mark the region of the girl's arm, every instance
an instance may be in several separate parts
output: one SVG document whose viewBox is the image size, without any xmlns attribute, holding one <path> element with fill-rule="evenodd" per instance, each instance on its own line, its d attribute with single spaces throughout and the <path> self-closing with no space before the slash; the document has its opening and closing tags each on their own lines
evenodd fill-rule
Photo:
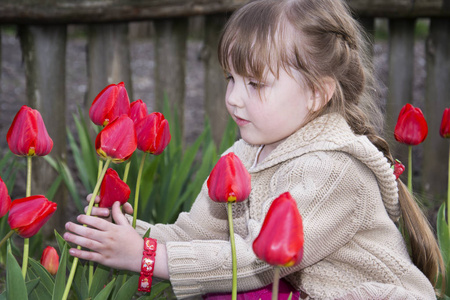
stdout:
<svg viewBox="0 0 450 300">
<path fill-rule="evenodd" d="M 82 259 L 94 261 L 106 266 L 118 269 L 124 269 L 140 273 L 144 242 L 143 239 L 130 224 L 119 208 L 121 203 L 117 202 L 113 205 L 111 214 L 115 223 L 99 218 L 93 216 L 79 215 L 77 221 L 88 226 L 88 227 L 69 222 L 65 225 L 67 231 L 64 235 L 64 239 L 69 242 L 79 245 L 90 250 L 73 248 L 68 251 L 71 255 Z M 169 279 L 167 260 L 167 254 L 165 245 L 160 242 L 157 246 L 154 276 L 164 279 Z"/>
</svg>

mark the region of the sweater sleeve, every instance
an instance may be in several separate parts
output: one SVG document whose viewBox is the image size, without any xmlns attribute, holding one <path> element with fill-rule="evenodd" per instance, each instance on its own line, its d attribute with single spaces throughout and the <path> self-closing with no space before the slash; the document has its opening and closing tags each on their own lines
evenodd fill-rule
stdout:
<svg viewBox="0 0 450 300">
<path fill-rule="evenodd" d="M 305 248 L 303 262 L 298 266 L 282 269 L 282 277 L 293 273 L 318 261 L 329 255 L 349 241 L 358 229 L 365 212 L 363 202 L 364 188 L 360 177 L 370 176 L 370 171 L 349 156 L 339 152 L 332 154 L 319 152 L 295 159 L 280 169 L 271 181 L 271 195 L 265 201 L 262 207 L 265 215 L 273 200 L 280 194 L 286 191 L 290 192 L 296 200 L 304 221 L 305 241 Z M 231 291 L 232 268 L 230 244 L 227 237 L 225 240 L 195 240 L 188 242 L 171 241 L 166 244 L 168 253 L 170 278 L 173 289 L 178 298 L 185 298 L 201 293 Z M 273 281 L 273 268 L 257 258 L 252 249 L 252 244 L 259 232 L 264 218 L 258 219 L 248 219 L 248 233 L 245 237 L 235 234 L 237 256 L 238 290 L 250 290 L 262 287 Z"/>
</svg>

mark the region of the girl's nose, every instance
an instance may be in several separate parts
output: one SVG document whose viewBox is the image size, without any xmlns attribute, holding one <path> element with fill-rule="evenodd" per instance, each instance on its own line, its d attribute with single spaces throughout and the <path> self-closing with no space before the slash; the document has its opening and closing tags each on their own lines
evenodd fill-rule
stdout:
<svg viewBox="0 0 450 300">
<path fill-rule="evenodd" d="M 226 101 L 230 106 L 243 107 L 244 105 L 244 98 L 247 94 L 247 92 L 244 84 L 240 83 L 233 82 L 229 82 L 228 87 L 227 85 Z"/>
</svg>

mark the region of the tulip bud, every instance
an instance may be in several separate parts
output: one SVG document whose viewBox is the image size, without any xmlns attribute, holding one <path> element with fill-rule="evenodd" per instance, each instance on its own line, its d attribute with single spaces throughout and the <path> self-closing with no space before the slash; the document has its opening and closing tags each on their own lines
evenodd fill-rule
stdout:
<svg viewBox="0 0 450 300">
<path fill-rule="evenodd" d="M 10 149 L 14 154 L 21 156 L 35 156 L 33 155 L 44 156 L 49 154 L 53 146 L 53 141 L 49 136 L 41 115 L 38 111 L 24 105 L 16 115 L 7 133 L 7 142 Z"/>
<path fill-rule="evenodd" d="M 440 127 L 440 135 L 444 138 L 450 138 L 450 108 L 446 108 L 444 111 Z"/>
<path fill-rule="evenodd" d="M 0 218 L 4 216 L 9 211 L 11 204 L 11 199 L 8 193 L 8 191 L 6 185 L 0 176 Z"/>
<path fill-rule="evenodd" d="M 57 252 L 56 249 L 50 246 L 47 246 L 44 250 L 40 260 L 40 262 L 49 273 L 54 276 L 57 273 L 59 265 L 59 257 Z"/>
<path fill-rule="evenodd" d="M 271 265 L 289 267 L 300 263 L 303 256 L 303 251 L 304 237 L 302 219 L 297 207 L 296 202 L 288 192 L 282 194 L 273 201 L 265 218 L 260 233 L 253 243 L 253 249 L 257 257 Z"/>
<path fill-rule="evenodd" d="M 101 185 L 100 194 L 100 198 L 99 207 L 103 207 L 110 208 L 118 200 L 122 205 L 128 201 L 131 192 L 129 186 L 125 182 L 121 180 L 117 172 L 113 169 L 109 168 L 106 172 Z"/>
<path fill-rule="evenodd" d="M 42 195 L 36 195 L 28 197 L 14 200 L 11 205 L 8 220 L 9 225 L 11 229 L 16 231 L 18 235 L 24 238 L 28 238 L 36 234 L 40 229 L 48 220 L 56 210 L 57 204 L 50 201 Z"/>
<path fill-rule="evenodd" d="M 171 139 L 171 136 L 168 122 L 161 113 L 155 112 L 148 115 L 144 118 L 135 124 L 136 131 L 138 144 L 137 146 L 139 150 L 150 153 L 154 155 L 158 155 L 162 153 L 169 143 Z"/>
<path fill-rule="evenodd" d="M 393 172 L 396 178 L 397 180 L 404 171 L 405 169 L 405 167 L 400 161 L 396 159 L 394 165 L 392 167 L 394 171 L 395 172 Z"/>
<path fill-rule="evenodd" d="M 221 157 L 213 169 L 208 179 L 207 183 L 209 196 L 213 201 L 220 202 L 241 202 L 248 198 L 251 190 L 251 177 L 238 157 L 232 152 L 231 152 Z"/>
<path fill-rule="evenodd" d="M 421 110 L 415 107 L 408 103 L 404 106 L 400 112 L 394 132 L 395 139 L 401 143 L 409 145 L 417 145 L 423 142 L 427 136 L 428 132 L 428 128 L 427 123 Z"/>
<path fill-rule="evenodd" d="M 120 84 L 111 84 L 105 87 L 96 97 L 91 105 L 89 112 L 89 116 L 93 123 L 97 125 L 105 126 L 118 117 L 124 114 L 129 114 L 130 108 L 130 104 L 127 92 L 123 82 L 118 83 Z"/>
<path fill-rule="evenodd" d="M 136 150 L 137 144 L 136 134 L 133 121 L 127 115 L 123 115 L 111 122 L 104 128 L 99 133 L 96 138 L 95 145 L 97 153 L 101 158 L 112 158 L 112 162 L 119 163 L 129 159 L 135 150 Z"/>
<path fill-rule="evenodd" d="M 130 113 L 129 115 L 135 124 L 136 123 L 148 115 L 148 112 L 146 104 L 140 99 L 137 100 L 131 103 L 130 109 Z"/>
</svg>

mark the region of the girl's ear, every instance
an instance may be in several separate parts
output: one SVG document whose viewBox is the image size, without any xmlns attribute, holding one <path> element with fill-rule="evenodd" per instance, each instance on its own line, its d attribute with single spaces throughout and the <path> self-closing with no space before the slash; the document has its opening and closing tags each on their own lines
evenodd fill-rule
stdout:
<svg viewBox="0 0 450 300">
<path fill-rule="evenodd" d="M 336 82 L 331 78 L 330 77 L 326 77 L 323 81 L 322 90 L 318 89 L 315 89 L 311 94 L 311 98 L 308 104 L 308 109 L 313 112 L 316 112 L 328 103 L 332 97 L 335 91 L 336 86 Z"/>
</svg>

